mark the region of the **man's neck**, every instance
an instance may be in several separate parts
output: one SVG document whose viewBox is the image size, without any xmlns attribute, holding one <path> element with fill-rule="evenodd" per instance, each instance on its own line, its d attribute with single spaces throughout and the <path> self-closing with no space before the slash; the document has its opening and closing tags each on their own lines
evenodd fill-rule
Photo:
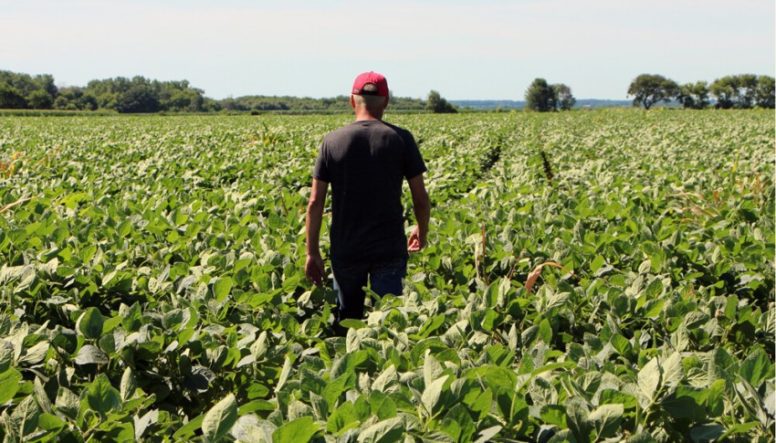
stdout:
<svg viewBox="0 0 776 443">
<path fill-rule="evenodd" d="M 381 116 L 375 116 L 369 113 L 370 112 L 363 111 L 365 112 L 356 112 L 355 116 L 355 120 L 358 121 L 378 120 L 382 120 Z"/>
</svg>

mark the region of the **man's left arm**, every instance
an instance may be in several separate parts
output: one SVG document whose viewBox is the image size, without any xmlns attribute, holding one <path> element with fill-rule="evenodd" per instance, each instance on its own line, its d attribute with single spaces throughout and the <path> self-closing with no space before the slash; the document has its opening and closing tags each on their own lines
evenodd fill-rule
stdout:
<svg viewBox="0 0 776 443">
<path fill-rule="evenodd" d="M 322 285 L 325 274 L 325 269 L 319 246 L 320 231 L 322 223 L 322 219 L 328 187 L 328 182 L 313 178 L 311 194 L 308 202 L 306 216 L 306 258 L 305 271 L 307 278 L 317 285 Z"/>
</svg>

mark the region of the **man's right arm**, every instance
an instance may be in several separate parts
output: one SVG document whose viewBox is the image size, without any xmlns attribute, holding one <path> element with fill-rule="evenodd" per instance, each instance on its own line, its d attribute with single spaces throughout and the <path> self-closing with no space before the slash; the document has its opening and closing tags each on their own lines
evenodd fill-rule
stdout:
<svg viewBox="0 0 776 443">
<path fill-rule="evenodd" d="M 305 272 L 308 278 L 317 285 L 321 285 L 325 276 L 325 270 L 319 247 L 319 238 L 325 202 L 328 186 L 327 182 L 317 179 L 313 179 L 311 194 L 308 202 L 306 214 L 306 257 Z"/>
<path fill-rule="evenodd" d="M 422 173 L 408 180 L 413 202 L 413 210 L 417 221 L 417 225 L 413 230 L 408 240 L 408 252 L 416 252 L 422 249 L 426 245 L 430 215 L 430 202 L 428 194 L 425 187 Z"/>
</svg>

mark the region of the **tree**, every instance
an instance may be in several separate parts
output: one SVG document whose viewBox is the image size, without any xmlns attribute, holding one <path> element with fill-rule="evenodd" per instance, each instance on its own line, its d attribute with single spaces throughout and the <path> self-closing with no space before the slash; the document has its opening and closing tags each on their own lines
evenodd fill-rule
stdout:
<svg viewBox="0 0 776 443">
<path fill-rule="evenodd" d="M 157 96 L 153 92 L 151 88 L 145 85 L 137 84 L 132 86 L 122 95 L 116 105 L 116 110 L 122 113 L 149 113 L 159 111 L 159 102 Z"/>
<path fill-rule="evenodd" d="M 735 75 L 725 76 L 714 81 L 710 88 L 711 93 L 716 97 L 716 107 L 722 109 L 738 108 L 743 109 L 751 108 L 757 103 L 759 83 L 758 77 L 752 74 Z"/>
<path fill-rule="evenodd" d="M 679 88 L 677 83 L 660 75 L 654 74 L 641 74 L 632 81 L 628 89 L 628 95 L 634 96 L 633 105 L 636 106 L 642 105 L 646 110 L 661 101 L 668 102 L 677 96 L 679 92 Z"/>
<path fill-rule="evenodd" d="M 456 113 L 457 109 L 445 99 L 435 90 L 431 90 L 428 96 L 426 105 L 426 109 L 434 113 Z"/>
<path fill-rule="evenodd" d="M 572 109 L 576 101 L 575 97 L 573 96 L 570 88 L 564 84 L 560 83 L 551 85 L 551 88 L 554 95 L 554 101 L 557 109 L 562 110 L 568 110 Z"/>
<path fill-rule="evenodd" d="M 27 108 L 27 103 L 23 95 L 17 89 L 10 85 L 0 82 L 0 109 L 22 109 Z"/>
<path fill-rule="evenodd" d="M 776 81 L 773 77 L 762 75 L 757 78 L 757 84 L 755 96 L 756 104 L 758 107 L 765 108 L 774 109 L 776 89 Z"/>
<path fill-rule="evenodd" d="M 707 82 L 703 81 L 697 81 L 699 82 L 682 84 L 677 95 L 677 99 L 685 109 L 703 109 L 707 107 L 709 103 L 709 92 Z"/>
<path fill-rule="evenodd" d="M 717 79 L 711 84 L 710 89 L 711 94 L 715 97 L 716 101 L 715 107 L 719 109 L 728 109 L 732 108 L 736 105 L 738 98 L 738 83 L 736 78 L 732 76 L 727 76 Z"/>
<path fill-rule="evenodd" d="M 556 107 L 555 93 L 552 87 L 549 86 L 545 79 L 541 78 L 536 78 L 525 92 L 526 108 L 533 111 L 541 112 L 554 111 Z"/>
<path fill-rule="evenodd" d="M 27 96 L 27 103 L 31 108 L 36 109 L 49 109 L 52 107 L 54 100 L 52 96 L 49 93 L 42 89 L 37 90 L 33 91 Z"/>
</svg>

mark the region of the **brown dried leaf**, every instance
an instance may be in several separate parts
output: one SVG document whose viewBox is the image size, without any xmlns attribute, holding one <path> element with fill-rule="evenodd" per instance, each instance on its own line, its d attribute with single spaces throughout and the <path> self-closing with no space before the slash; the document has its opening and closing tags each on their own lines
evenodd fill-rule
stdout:
<svg viewBox="0 0 776 443">
<path fill-rule="evenodd" d="M 541 274 L 542 270 L 545 266 L 549 266 L 557 268 L 562 268 L 562 265 L 556 262 L 552 261 L 547 261 L 536 266 L 529 274 L 526 281 L 525 286 L 526 292 L 530 293 L 533 287 Z"/>
</svg>

